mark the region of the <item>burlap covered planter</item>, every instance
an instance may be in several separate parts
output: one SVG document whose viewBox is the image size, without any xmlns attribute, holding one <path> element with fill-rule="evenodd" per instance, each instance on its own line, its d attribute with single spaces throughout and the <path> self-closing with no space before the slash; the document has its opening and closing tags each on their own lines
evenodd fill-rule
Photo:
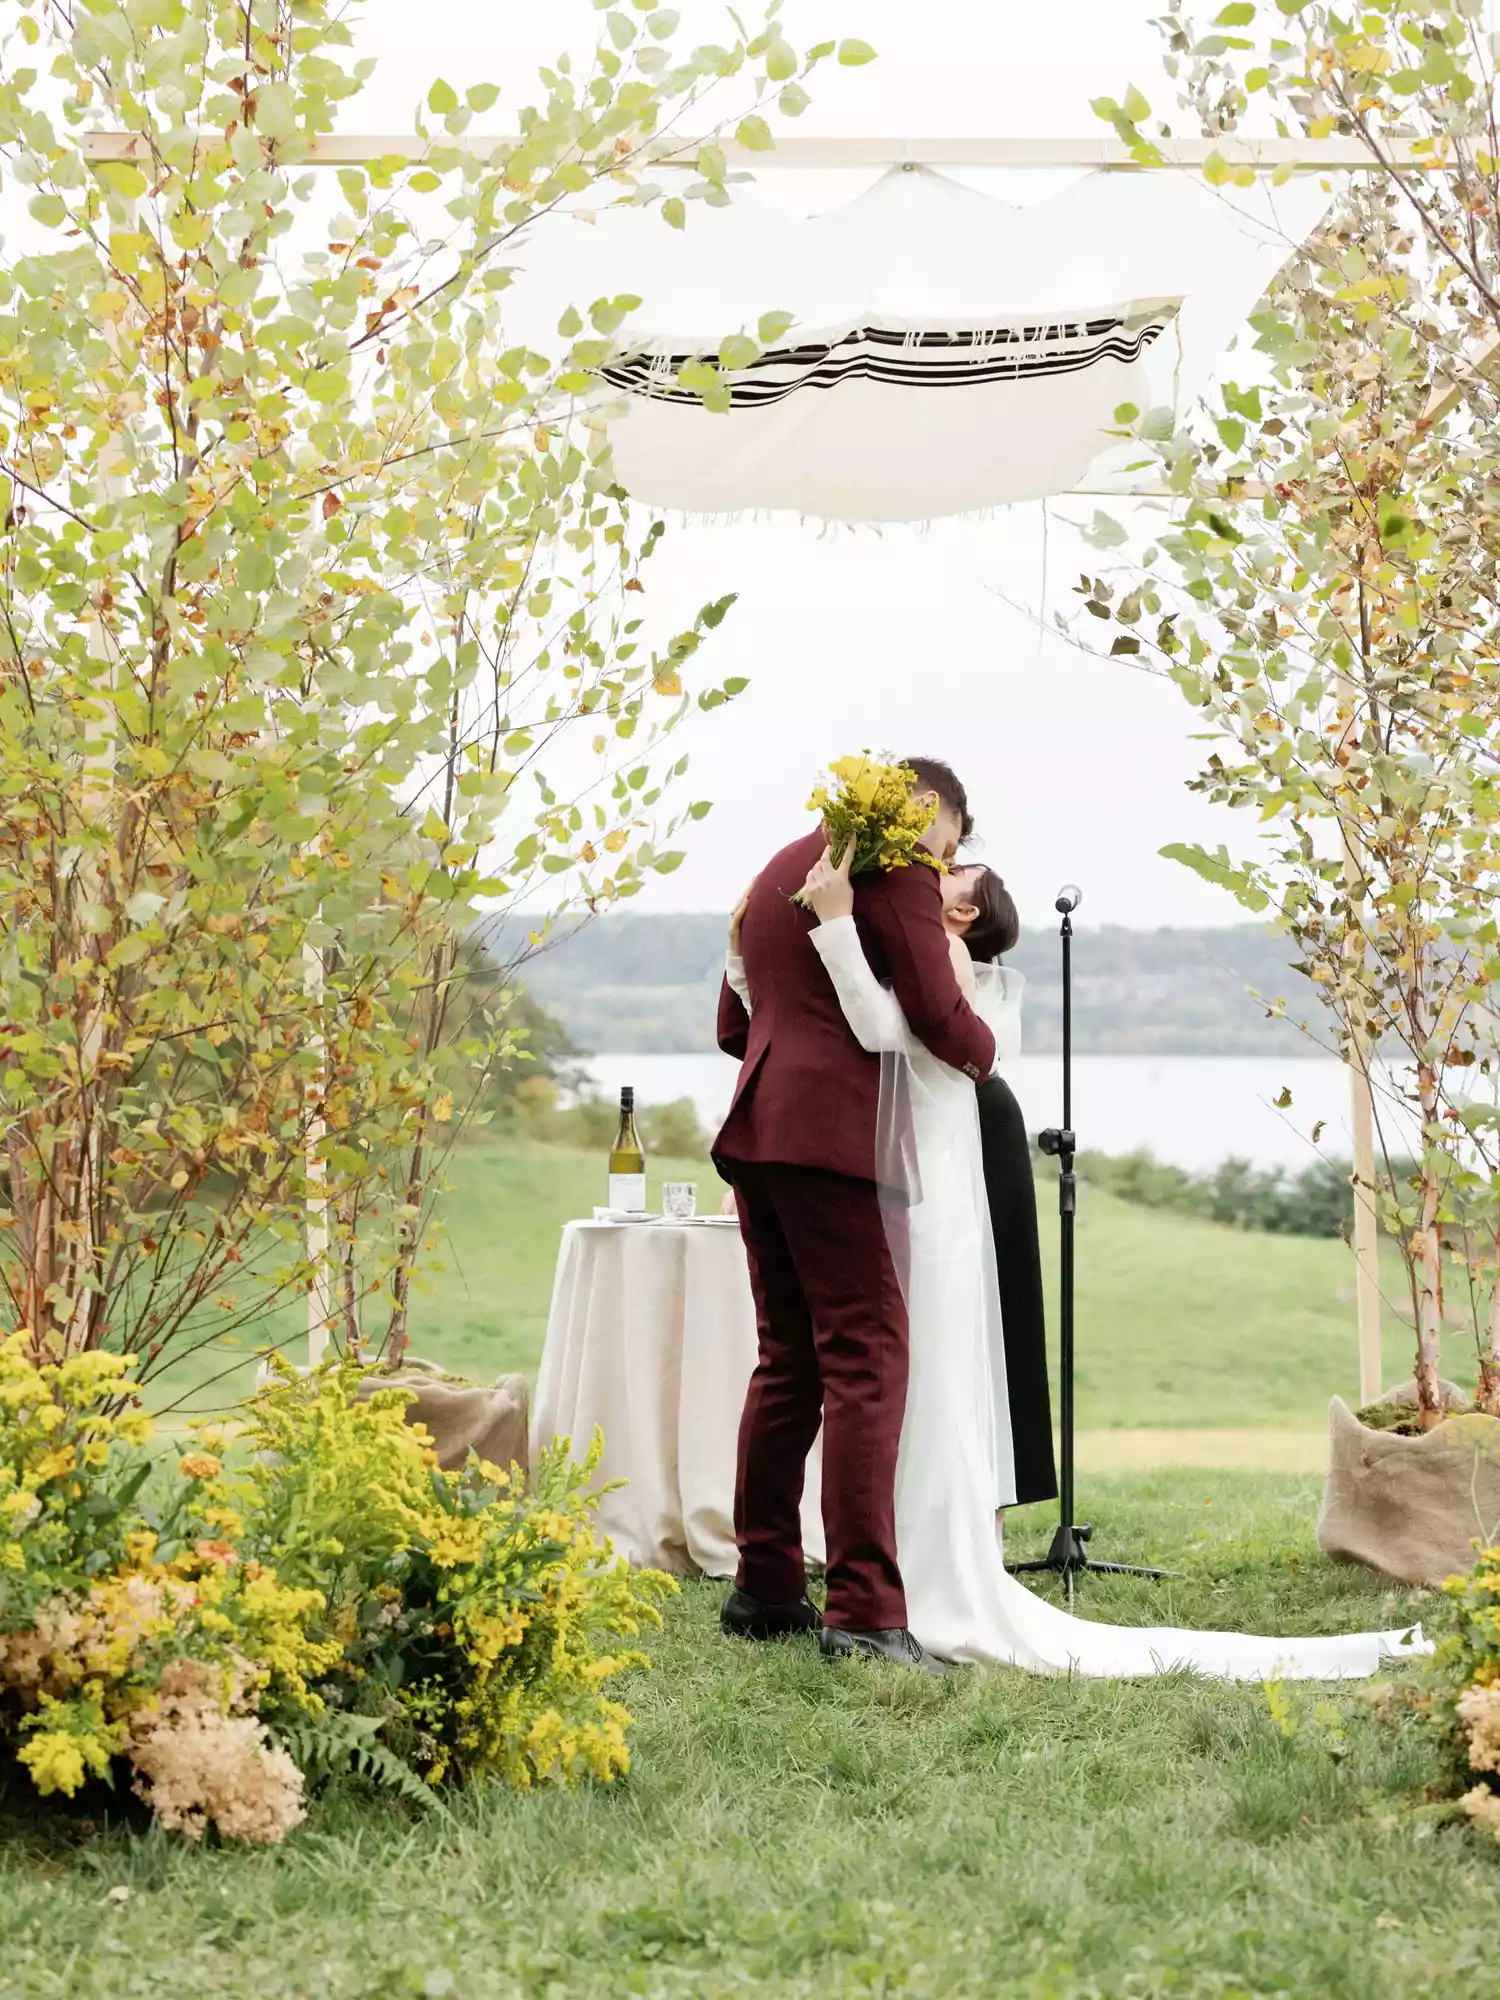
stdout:
<svg viewBox="0 0 1500 2000">
<path fill-rule="evenodd" d="M 1500 1419 L 1476 1415 L 1452 1417 L 1418 1437 L 1367 1428 L 1340 1398 L 1330 1405 L 1330 1458 L 1318 1524 L 1318 1546 L 1332 1558 L 1359 1562 L 1382 1575 L 1409 1585 L 1434 1585 L 1473 1566 L 1475 1541 L 1487 1542 L 1500 1533 Z"/>
<path fill-rule="evenodd" d="M 529 1475 L 529 1387 L 524 1375 L 507 1375 L 484 1387 L 448 1378 L 430 1364 L 410 1360 L 397 1372 L 372 1371 L 361 1386 L 361 1393 L 396 1387 L 414 1391 L 414 1400 L 407 1406 L 407 1420 L 421 1423 L 432 1435 L 442 1469 L 460 1470 L 472 1449 L 479 1457 L 505 1470 L 516 1464 Z"/>
</svg>

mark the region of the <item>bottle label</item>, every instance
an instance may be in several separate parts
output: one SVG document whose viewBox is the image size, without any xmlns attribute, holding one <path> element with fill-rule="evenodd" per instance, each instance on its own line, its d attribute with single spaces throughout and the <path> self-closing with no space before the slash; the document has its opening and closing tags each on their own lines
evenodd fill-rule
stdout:
<svg viewBox="0 0 1500 2000">
<path fill-rule="evenodd" d="M 645 1174 L 633 1175 L 610 1174 L 608 1180 L 608 1205 L 611 1210 L 645 1213 L 647 1205 L 647 1183 Z"/>
</svg>

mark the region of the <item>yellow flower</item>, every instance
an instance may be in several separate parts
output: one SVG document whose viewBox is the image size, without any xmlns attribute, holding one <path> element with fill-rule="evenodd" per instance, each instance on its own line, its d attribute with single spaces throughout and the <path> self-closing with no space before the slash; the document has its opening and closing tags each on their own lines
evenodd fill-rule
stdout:
<svg viewBox="0 0 1500 2000">
<path fill-rule="evenodd" d="M 18 1753 L 18 1761 L 28 1769 L 38 1792 L 45 1796 L 60 1791 L 70 1797 L 81 1787 L 85 1776 L 85 1763 L 83 1751 L 72 1735 L 64 1731 L 46 1731 L 35 1734 Z"/>
<path fill-rule="evenodd" d="M 33 1469 L 33 1475 L 39 1485 L 64 1477 L 73 1470 L 76 1463 L 77 1455 L 75 1447 L 70 1444 L 58 1447 L 42 1456 Z"/>
</svg>

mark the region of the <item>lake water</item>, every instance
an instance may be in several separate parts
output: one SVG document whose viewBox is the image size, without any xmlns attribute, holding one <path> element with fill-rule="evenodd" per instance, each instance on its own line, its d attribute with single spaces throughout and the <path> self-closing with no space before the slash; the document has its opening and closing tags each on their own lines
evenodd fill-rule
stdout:
<svg viewBox="0 0 1500 2000">
<path fill-rule="evenodd" d="M 1074 1062 L 1074 1125 L 1081 1146 L 1118 1154 L 1147 1146 L 1160 1158 L 1190 1169 L 1211 1166 L 1230 1155 L 1297 1170 L 1318 1157 L 1348 1157 L 1351 1152 L 1348 1078 L 1343 1066 L 1333 1059 L 1118 1056 L 1083 1056 Z M 642 1105 L 692 1098 L 704 1126 L 712 1132 L 727 1110 L 738 1069 L 732 1058 L 710 1055 L 601 1055 L 585 1065 L 602 1092 L 612 1095 L 623 1085 L 632 1084 Z M 1020 1058 L 1005 1068 L 1032 1131 L 1061 1122 L 1061 1066 L 1056 1055 Z M 1275 1101 L 1285 1088 L 1291 1091 L 1291 1108 L 1278 1110 Z M 1315 1150 L 1310 1134 L 1320 1120 L 1326 1127 Z"/>
</svg>

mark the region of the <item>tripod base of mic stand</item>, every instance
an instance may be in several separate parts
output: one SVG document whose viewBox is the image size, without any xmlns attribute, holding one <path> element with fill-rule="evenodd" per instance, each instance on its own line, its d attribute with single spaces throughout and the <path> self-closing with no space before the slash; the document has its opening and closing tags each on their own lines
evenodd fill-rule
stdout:
<svg viewBox="0 0 1500 2000">
<path fill-rule="evenodd" d="M 1086 1550 L 1093 1533 L 1092 1523 L 1073 1525 L 1061 1524 L 1056 1531 L 1047 1555 L 1039 1559 L 1006 1565 L 1012 1574 L 1052 1572 L 1062 1576 L 1069 1607 L 1073 1604 L 1075 1575 L 1081 1572 L 1135 1576 L 1158 1580 L 1176 1573 L 1156 1568 L 1093 1560 Z"/>
</svg>

